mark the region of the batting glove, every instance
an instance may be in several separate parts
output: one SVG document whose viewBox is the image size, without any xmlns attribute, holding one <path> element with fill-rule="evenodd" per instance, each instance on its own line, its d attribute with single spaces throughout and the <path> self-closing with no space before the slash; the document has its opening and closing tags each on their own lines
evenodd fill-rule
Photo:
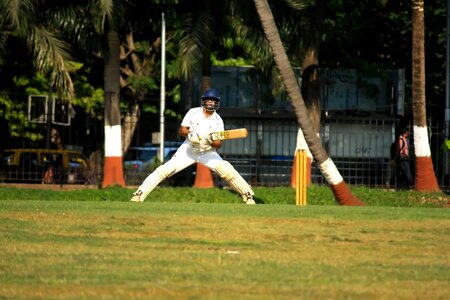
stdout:
<svg viewBox="0 0 450 300">
<path fill-rule="evenodd" d="M 201 142 L 198 146 L 199 150 L 200 148 L 200 151 L 204 152 L 202 151 L 208 151 L 212 149 L 212 146 L 209 144 L 202 143 L 204 142 L 202 140 Z"/>
<path fill-rule="evenodd" d="M 203 138 L 202 136 L 202 143 L 208 145 L 209 145 L 213 142 L 211 138 L 210 134 L 206 134 Z"/>
<path fill-rule="evenodd" d="M 190 132 L 187 137 L 189 141 L 193 144 L 199 144 L 200 142 L 198 135 L 194 132 Z"/>
</svg>

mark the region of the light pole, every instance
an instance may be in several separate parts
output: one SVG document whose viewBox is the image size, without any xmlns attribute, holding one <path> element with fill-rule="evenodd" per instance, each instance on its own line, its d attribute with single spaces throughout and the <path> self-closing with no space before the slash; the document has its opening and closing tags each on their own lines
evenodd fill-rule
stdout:
<svg viewBox="0 0 450 300">
<path fill-rule="evenodd" d="M 165 121 L 164 117 L 165 105 L 165 33 L 165 21 L 164 10 L 162 13 L 162 21 L 161 44 L 161 71 L 160 106 L 160 145 L 159 158 L 160 162 L 164 162 L 164 135 L 165 135 L 164 131 Z"/>
<path fill-rule="evenodd" d="M 450 65 L 449 67 L 450 61 L 450 23 L 450 0 L 447 0 L 447 15 L 446 38 L 446 87 L 445 122 L 444 124 L 445 128 L 445 139 L 449 140 L 450 138 L 450 81 Z M 448 178 L 449 174 L 449 163 L 450 165 L 449 156 L 449 151 L 446 151 L 444 155 L 444 178 Z"/>
</svg>

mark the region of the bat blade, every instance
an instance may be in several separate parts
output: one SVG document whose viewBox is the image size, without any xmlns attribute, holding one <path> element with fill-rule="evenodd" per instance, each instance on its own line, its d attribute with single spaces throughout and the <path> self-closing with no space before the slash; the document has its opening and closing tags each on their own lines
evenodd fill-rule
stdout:
<svg viewBox="0 0 450 300">
<path fill-rule="evenodd" d="M 225 140 L 232 139 L 243 138 L 247 137 L 248 133 L 247 129 L 245 128 L 238 128 L 240 129 L 224 130 L 226 131 L 215 132 L 211 133 L 210 136 L 212 140 Z"/>
</svg>

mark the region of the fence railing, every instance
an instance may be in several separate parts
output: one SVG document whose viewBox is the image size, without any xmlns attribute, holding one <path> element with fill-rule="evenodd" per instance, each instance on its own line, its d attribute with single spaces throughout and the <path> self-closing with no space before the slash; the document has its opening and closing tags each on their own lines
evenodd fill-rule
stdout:
<svg viewBox="0 0 450 300">
<path fill-rule="evenodd" d="M 336 120 L 326 120 L 322 125 L 320 138 L 325 149 L 329 154 L 345 181 L 353 185 L 362 185 L 372 187 L 395 187 L 398 177 L 395 164 L 390 157 L 391 142 L 394 142 L 398 125 L 396 120 L 379 121 L 357 120 L 348 121 Z M 220 152 L 223 157 L 231 162 L 240 173 L 254 186 L 290 186 L 292 167 L 297 135 L 297 125 L 295 121 L 289 120 L 281 120 L 268 122 L 261 120 L 240 120 L 238 126 L 249 128 L 251 133 L 246 141 L 235 141 L 229 145 L 225 143 Z M 444 164 L 446 154 L 441 147 L 445 140 L 444 127 L 437 124 L 428 124 L 430 144 L 435 173 L 439 184 L 443 190 L 450 190 L 450 181 Z M 313 160 L 311 174 L 312 183 L 326 184 L 326 180 Z M 412 134 L 412 126 L 408 126 L 411 130 L 410 141 L 410 152 L 413 157 L 414 149 Z M 414 156 L 410 161 L 412 174 L 414 178 L 415 165 Z M 233 122 L 229 120 L 227 123 L 233 126 Z"/>
<path fill-rule="evenodd" d="M 333 160 L 342 176 L 347 183 L 354 185 L 362 185 L 372 187 L 392 187 L 396 183 L 395 168 L 390 157 L 390 147 L 395 138 L 398 125 L 396 120 L 328 120 L 323 120 L 320 138 L 325 149 Z M 262 119 L 224 118 L 227 129 L 246 127 L 249 132 L 248 138 L 225 141 L 219 152 L 224 159 L 229 160 L 232 164 L 252 186 L 290 186 L 295 148 L 297 143 L 297 134 L 298 126 L 296 120 L 290 119 Z M 448 174 L 448 154 L 441 148 L 445 140 L 444 125 L 430 122 L 428 125 L 434 170 L 439 184 L 443 190 L 450 190 L 450 180 Z M 86 141 L 78 138 L 77 128 L 83 128 L 73 123 L 69 130 L 65 135 L 65 141 L 73 147 L 78 147 L 88 157 L 93 148 L 85 149 Z M 191 167 L 168 181 L 164 184 L 191 186 L 195 175 L 195 167 Z M 136 170 L 124 168 L 126 185 L 139 185 L 151 170 L 146 170 L 138 174 Z M 313 160 L 311 174 L 312 183 L 327 184 L 325 180 L 317 166 Z M 92 144 L 102 142 L 101 132 L 97 137 L 91 136 Z M 216 185 L 226 185 L 221 179 L 214 175 Z M 143 122 L 141 131 L 148 131 L 149 126 Z M 415 171 L 414 158 L 411 158 L 411 172 Z M 410 153 L 414 154 L 411 134 Z M 23 143 L 20 147 L 29 148 L 31 146 Z M 102 174 L 104 170 L 97 170 L 95 174 Z M 98 178 L 97 183 L 102 180 Z"/>
</svg>

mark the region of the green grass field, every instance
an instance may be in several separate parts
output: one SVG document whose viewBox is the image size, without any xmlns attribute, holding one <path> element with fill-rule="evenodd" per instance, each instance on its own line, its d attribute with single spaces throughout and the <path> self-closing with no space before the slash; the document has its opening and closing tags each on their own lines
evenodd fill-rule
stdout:
<svg viewBox="0 0 450 300">
<path fill-rule="evenodd" d="M 382 191 L 354 190 L 366 198 L 367 207 L 340 207 L 328 198 L 326 191 L 308 191 L 310 198 L 307 207 L 295 207 L 290 189 L 272 191 L 271 195 L 259 196 L 265 205 L 248 206 L 240 203 L 237 195 L 227 190 L 157 189 L 146 202 L 139 204 L 127 202 L 130 190 L 117 188 L 104 190 L 66 191 L 38 191 L 0 187 L 0 299 L 319 299 L 447 299 L 450 294 L 450 210 L 446 208 L 431 208 L 446 203 L 448 196 L 407 193 L 393 193 L 396 197 Z M 327 199 L 311 199 L 320 195 Z M 285 200 L 276 201 L 277 195 Z"/>
</svg>

